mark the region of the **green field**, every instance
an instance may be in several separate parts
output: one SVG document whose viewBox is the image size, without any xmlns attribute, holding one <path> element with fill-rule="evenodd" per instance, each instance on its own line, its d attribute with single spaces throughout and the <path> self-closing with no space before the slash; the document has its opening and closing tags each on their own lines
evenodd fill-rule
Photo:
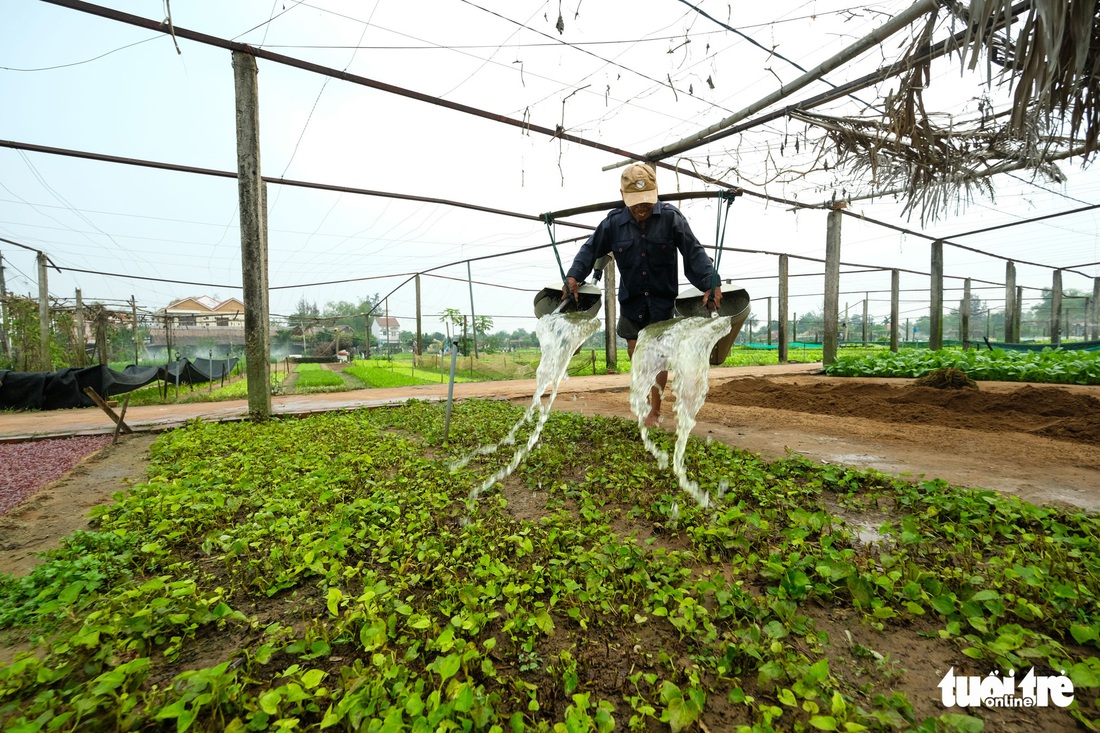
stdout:
<svg viewBox="0 0 1100 733">
<path fill-rule="evenodd" d="M 435 384 L 449 380 L 449 361 L 443 369 L 430 369 L 420 366 L 414 367 L 410 354 L 405 358 L 361 360 L 357 360 L 345 371 L 351 371 L 370 387 L 399 386 L 415 384 Z M 464 382 L 475 381 L 456 371 L 455 382 Z M 403 377 L 410 381 L 400 381 Z"/>
</svg>

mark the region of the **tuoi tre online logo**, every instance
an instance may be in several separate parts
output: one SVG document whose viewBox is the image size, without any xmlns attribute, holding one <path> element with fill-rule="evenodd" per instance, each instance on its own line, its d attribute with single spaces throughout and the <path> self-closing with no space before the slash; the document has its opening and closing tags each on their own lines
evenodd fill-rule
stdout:
<svg viewBox="0 0 1100 733">
<path fill-rule="evenodd" d="M 941 689 L 941 701 L 945 707 L 1047 707 L 1052 704 L 1058 707 L 1068 707 L 1074 700 L 1073 682 L 1064 673 L 1055 676 L 1035 675 L 1032 667 L 1022 679 L 1016 681 L 1014 669 L 1006 676 L 1002 676 L 998 670 L 984 677 L 955 675 L 952 666 L 937 686 Z"/>
</svg>

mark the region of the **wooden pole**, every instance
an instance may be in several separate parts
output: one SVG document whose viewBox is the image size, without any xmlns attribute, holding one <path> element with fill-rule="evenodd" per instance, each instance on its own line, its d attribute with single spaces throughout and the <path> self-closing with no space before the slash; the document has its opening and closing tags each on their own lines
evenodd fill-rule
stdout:
<svg viewBox="0 0 1100 733">
<path fill-rule="evenodd" d="M 474 305 L 474 299 L 472 287 L 472 277 L 470 261 L 467 259 L 468 281 L 470 295 L 471 313 L 471 324 L 473 332 L 473 355 L 475 359 L 478 358 L 477 329 L 476 315 Z"/>
<path fill-rule="evenodd" d="M 133 347 L 134 351 L 134 364 L 136 367 L 139 363 L 139 340 L 138 325 L 136 301 L 136 297 L 132 294 L 131 298 L 132 320 Z"/>
<path fill-rule="evenodd" d="M 778 363 L 787 363 L 788 357 L 789 340 L 787 315 L 789 306 L 789 258 L 787 254 L 780 254 L 779 259 L 779 268 L 778 277 L 779 281 L 778 300 Z"/>
<path fill-rule="evenodd" d="M 895 353 L 898 351 L 899 345 L 898 331 L 899 309 L 900 277 L 899 269 L 891 269 L 891 286 L 890 335 L 890 350 Z"/>
<path fill-rule="evenodd" d="M 47 259 L 45 253 L 39 251 L 37 255 L 39 294 L 40 362 L 41 371 L 48 372 L 52 370 L 52 358 L 50 352 L 50 323 L 47 269 Z"/>
<path fill-rule="evenodd" d="M 617 321 L 616 265 L 613 258 L 609 258 L 604 269 L 604 301 L 605 323 L 605 357 L 606 371 L 611 372 L 617 371 L 617 337 L 616 333 Z"/>
<path fill-rule="evenodd" d="M 9 341 L 7 311 L 7 297 L 6 282 L 2 254 L 0 254 L 0 353 L 12 356 L 14 362 L 14 356 Z"/>
<path fill-rule="evenodd" d="M 940 239 L 932 242 L 931 251 L 931 263 L 930 286 L 931 295 L 930 318 L 929 349 L 934 351 L 942 349 L 943 343 L 943 243 Z"/>
<path fill-rule="evenodd" d="M 868 341 L 868 335 L 869 331 L 868 327 L 869 313 L 869 293 L 865 293 L 865 297 L 863 301 L 862 322 L 862 345 L 866 348 Z"/>
<path fill-rule="evenodd" d="M 77 288 L 75 291 L 76 307 L 75 316 L 75 323 L 77 335 L 77 346 L 75 355 L 76 367 L 83 367 L 86 360 L 86 342 L 84 318 L 84 312 L 81 289 Z"/>
<path fill-rule="evenodd" d="M 105 308 L 99 306 L 97 311 L 96 324 L 96 339 L 99 363 L 106 366 L 109 362 L 109 352 L 107 332 L 107 313 Z"/>
<path fill-rule="evenodd" d="M 1015 337 L 1015 342 L 1019 342 L 1022 336 L 1022 310 L 1023 290 L 1023 286 L 1017 286 L 1014 303 L 1013 322 L 1013 326 Z"/>
<path fill-rule="evenodd" d="M 118 442 L 120 431 L 124 424 L 125 416 L 132 393 L 127 393 L 125 397 L 120 415 L 113 434 L 112 445 Z"/>
<path fill-rule="evenodd" d="M 1100 340 L 1100 277 L 1095 277 L 1094 281 L 1092 299 L 1092 313 L 1090 339 L 1094 341 Z"/>
<path fill-rule="evenodd" d="M 836 360 L 838 344 L 839 290 L 840 274 L 841 228 L 842 214 L 840 208 L 835 208 L 828 213 L 827 222 L 825 274 L 824 314 L 823 365 L 828 366 Z"/>
<path fill-rule="evenodd" d="M 767 332 L 767 338 L 766 342 L 768 346 L 772 346 L 771 324 L 773 319 L 772 306 L 772 296 L 767 296 L 767 324 L 766 328 Z"/>
<path fill-rule="evenodd" d="M 1006 263 L 1005 286 L 1005 322 L 1004 327 L 1006 343 L 1018 343 L 1020 335 L 1016 328 L 1018 324 L 1014 317 L 1016 306 L 1016 271 L 1014 262 L 1009 261 Z"/>
<path fill-rule="evenodd" d="M 422 323 L 421 296 L 421 283 L 419 272 L 415 277 L 416 315 L 416 339 L 415 344 L 416 346 L 413 361 L 415 365 L 417 359 L 423 352 Z"/>
<path fill-rule="evenodd" d="M 109 416 L 115 424 L 116 428 L 120 428 L 123 432 L 129 434 L 133 431 L 122 419 L 93 388 L 89 386 L 83 390 L 95 404 Z M 126 404 L 128 405 L 128 399 Z"/>
<path fill-rule="evenodd" d="M 971 278 L 964 279 L 964 292 L 963 299 L 960 310 L 960 339 L 962 342 L 964 350 L 968 350 L 970 345 L 969 342 L 971 311 Z"/>
<path fill-rule="evenodd" d="M 1062 284 L 1062 274 L 1061 270 L 1055 270 L 1053 274 L 1051 305 L 1051 317 L 1050 336 L 1052 346 L 1057 347 L 1061 345 L 1062 316 L 1063 293 Z"/>
<path fill-rule="evenodd" d="M 232 54 L 235 88 L 238 183 L 245 331 L 246 366 L 249 416 L 253 421 L 267 421 L 271 416 L 270 373 L 270 332 L 269 321 L 266 193 L 261 171 L 257 69 L 255 56 L 235 50 Z"/>
</svg>

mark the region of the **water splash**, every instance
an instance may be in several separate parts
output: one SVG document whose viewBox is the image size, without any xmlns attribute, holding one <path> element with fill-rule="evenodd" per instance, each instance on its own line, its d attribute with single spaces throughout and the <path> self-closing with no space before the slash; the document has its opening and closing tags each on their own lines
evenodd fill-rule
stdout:
<svg viewBox="0 0 1100 733">
<path fill-rule="evenodd" d="M 537 444 L 562 380 L 566 377 L 569 363 L 574 353 L 599 327 L 599 321 L 582 313 L 570 312 L 550 314 L 539 319 L 536 328 L 542 356 L 536 372 L 537 385 L 532 401 L 521 418 L 515 423 L 505 437 L 495 444 L 480 447 L 467 456 L 452 464 L 451 471 L 457 470 L 468 464 L 474 457 L 492 454 L 504 445 L 513 445 L 520 427 L 532 419 L 537 411 L 538 416 L 534 429 L 526 442 L 516 450 L 510 462 L 487 479 L 470 493 L 466 503 L 471 507 L 488 488 L 511 474 Z M 551 392 L 544 404 L 542 398 L 549 388 Z"/>
<path fill-rule="evenodd" d="M 642 330 L 636 345 L 631 366 L 631 409 L 637 418 L 643 441 L 661 469 L 669 467 L 669 456 L 651 438 L 644 421 L 649 412 L 649 396 L 661 371 L 669 371 L 669 381 L 675 400 L 674 408 L 677 437 L 672 460 L 672 467 L 681 488 L 705 509 L 713 503 L 709 493 L 688 477 L 684 465 L 684 455 L 689 436 L 696 423 L 696 415 L 704 402 L 708 389 L 709 356 L 715 345 L 732 328 L 732 317 L 707 317 L 678 318 L 650 325 Z"/>
</svg>

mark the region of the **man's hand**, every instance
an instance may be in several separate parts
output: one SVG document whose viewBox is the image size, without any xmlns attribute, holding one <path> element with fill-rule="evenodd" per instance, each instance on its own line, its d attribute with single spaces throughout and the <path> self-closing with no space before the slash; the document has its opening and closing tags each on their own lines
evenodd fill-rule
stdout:
<svg viewBox="0 0 1100 733">
<path fill-rule="evenodd" d="M 706 307 L 711 310 L 718 310 L 720 307 L 722 299 L 721 286 L 717 286 L 706 292 L 703 297 L 703 302 Z"/>
<path fill-rule="evenodd" d="M 569 294 L 572 293 L 573 302 L 579 302 L 579 288 L 578 283 L 573 277 L 567 277 L 562 292 L 562 299 L 563 301 L 569 298 Z"/>
</svg>

